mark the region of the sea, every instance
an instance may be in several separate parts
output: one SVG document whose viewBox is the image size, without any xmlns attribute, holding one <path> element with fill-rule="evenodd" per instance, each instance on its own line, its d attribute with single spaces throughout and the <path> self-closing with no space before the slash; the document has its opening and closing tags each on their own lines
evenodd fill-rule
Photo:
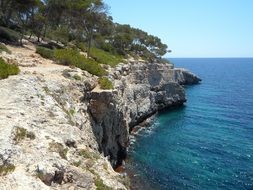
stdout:
<svg viewBox="0 0 253 190">
<path fill-rule="evenodd" d="M 135 142 L 129 147 L 129 157 L 126 165 L 130 174 L 132 189 L 157 190 L 253 190 L 253 58 L 178 58 L 169 60 L 177 67 L 182 67 L 188 69 L 200 77 L 202 81 L 200 85 L 185 86 L 187 101 L 184 106 L 174 109 L 161 112 L 156 117 L 153 124 L 149 128 L 142 130 L 135 138 Z"/>
</svg>

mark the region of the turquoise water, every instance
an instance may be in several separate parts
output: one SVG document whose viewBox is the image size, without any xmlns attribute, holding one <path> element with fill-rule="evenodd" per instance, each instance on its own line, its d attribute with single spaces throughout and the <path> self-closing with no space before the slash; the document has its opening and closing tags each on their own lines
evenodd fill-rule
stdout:
<svg viewBox="0 0 253 190">
<path fill-rule="evenodd" d="M 189 69 L 198 75 L 203 79 L 201 85 L 190 86 L 186 88 L 188 102 L 182 107 L 175 110 L 160 113 L 151 129 L 141 132 L 133 146 L 130 147 L 130 157 L 127 165 L 132 174 L 133 189 L 159 189 L 163 190 L 172 189 L 186 190 L 184 189 L 213 190 L 218 189 L 241 190 L 242 189 L 253 190 L 253 59 L 172 59 L 172 62 L 178 67 L 184 67 Z"/>
</svg>

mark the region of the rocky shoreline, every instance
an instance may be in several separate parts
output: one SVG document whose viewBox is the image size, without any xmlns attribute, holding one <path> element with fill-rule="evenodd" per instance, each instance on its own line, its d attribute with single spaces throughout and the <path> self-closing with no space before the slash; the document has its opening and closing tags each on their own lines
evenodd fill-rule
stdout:
<svg viewBox="0 0 253 190">
<path fill-rule="evenodd" d="M 130 132 L 134 127 L 160 110 L 182 104 L 186 101 L 185 92 L 182 85 L 199 83 L 200 79 L 192 73 L 183 69 L 175 69 L 171 64 L 146 63 L 130 60 L 128 64 L 120 64 L 113 68 L 108 68 L 109 77 L 114 85 L 114 90 L 101 90 L 97 83 L 97 77 L 79 69 L 54 64 L 52 61 L 43 58 L 36 54 L 34 46 L 30 44 L 25 48 L 10 47 L 12 54 L 1 53 L 1 57 L 10 63 L 20 65 L 21 74 L 0 81 L 0 130 L 0 165 L 2 170 L 12 166 L 12 168 L 0 176 L 0 189 L 95 189 L 100 185 L 113 189 L 127 189 L 129 185 L 126 177 L 116 173 L 113 169 L 122 164 L 122 161 L 126 158 Z M 75 79 L 77 75 L 81 78 Z"/>
</svg>

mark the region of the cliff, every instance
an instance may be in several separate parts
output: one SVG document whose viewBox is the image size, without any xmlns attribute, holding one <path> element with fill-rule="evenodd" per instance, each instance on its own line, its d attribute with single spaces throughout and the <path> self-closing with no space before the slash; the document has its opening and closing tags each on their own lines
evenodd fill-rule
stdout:
<svg viewBox="0 0 253 190">
<path fill-rule="evenodd" d="M 111 70 L 111 80 L 114 82 L 115 90 L 111 91 L 98 91 L 94 90 L 90 92 L 88 108 L 93 119 L 93 130 L 98 142 L 100 150 L 107 156 L 109 155 L 111 163 L 115 167 L 121 165 L 126 156 L 126 150 L 129 140 L 129 133 L 135 125 L 140 123 L 160 110 L 174 106 L 181 105 L 186 101 L 185 92 L 181 85 L 196 84 L 200 82 L 199 78 L 190 72 L 184 69 L 174 69 L 172 65 L 166 64 L 133 62 L 129 64 L 122 64 Z"/>
<path fill-rule="evenodd" d="M 174 69 L 171 65 L 152 63 L 140 63 L 132 61 L 128 64 L 120 64 L 115 68 L 108 68 L 110 78 L 115 86 L 115 90 L 101 90 L 97 84 L 97 78 L 82 70 L 54 64 L 52 61 L 42 58 L 35 52 L 34 45 L 30 44 L 24 48 L 9 47 L 13 54 L 0 53 L 2 57 L 10 63 L 18 64 L 21 70 L 20 74 L 0 81 L 0 163 L 0 189 L 95 189 L 99 187 L 114 189 L 127 189 L 128 181 L 126 177 L 114 172 L 113 167 L 120 165 L 127 154 L 126 150 L 129 139 L 129 132 L 133 127 L 158 111 L 169 107 L 183 104 L 186 100 L 182 84 L 193 84 L 201 80 L 185 69 Z"/>
</svg>

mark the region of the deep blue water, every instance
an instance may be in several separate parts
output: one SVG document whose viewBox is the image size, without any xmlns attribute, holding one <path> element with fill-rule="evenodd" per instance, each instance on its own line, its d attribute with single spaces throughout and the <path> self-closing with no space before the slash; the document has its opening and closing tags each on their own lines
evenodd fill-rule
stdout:
<svg viewBox="0 0 253 190">
<path fill-rule="evenodd" d="M 133 146 L 130 147 L 130 157 L 128 161 L 128 166 L 133 174 L 132 178 L 133 182 L 137 179 L 137 186 L 133 185 L 133 189 L 158 189 L 165 190 L 169 189 L 188 190 L 214 190 L 218 189 L 225 190 L 252 190 L 253 188 L 253 59 L 248 59 L 170 59 L 178 67 L 183 67 L 188 69 L 200 76 L 203 80 L 200 85 L 190 86 L 186 87 L 187 98 L 188 100 L 185 106 L 159 114 L 154 125 L 151 129 L 141 132 Z"/>
</svg>

